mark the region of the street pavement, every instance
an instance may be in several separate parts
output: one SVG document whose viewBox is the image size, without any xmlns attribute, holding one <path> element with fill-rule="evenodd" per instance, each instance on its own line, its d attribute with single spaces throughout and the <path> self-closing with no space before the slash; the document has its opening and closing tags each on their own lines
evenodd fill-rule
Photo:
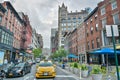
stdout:
<svg viewBox="0 0 120 80">
<path fill-rule="evenodd" d="M 71 73 L 64 69 L 60 69 L 62 68 L 57 66 L 56 69 L 57 74 L 55 78 L 53 79 L 36 79 L 35 77 L 36 65 L 33 65 L 31 71 L 31 73 L 27 74 L 23 77 L 11 78 L 6 78 L 2 80 L 79 80 L 79 77 Z"/>
</svg>

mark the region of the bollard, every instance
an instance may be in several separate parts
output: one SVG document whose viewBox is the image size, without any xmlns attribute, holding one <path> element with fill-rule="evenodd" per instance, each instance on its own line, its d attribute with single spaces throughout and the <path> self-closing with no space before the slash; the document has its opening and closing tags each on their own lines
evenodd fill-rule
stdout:
<svg viewBox="0 0 120 80">
<path fill-rule="evenodd" d="M 81 67 L 80 70 L 80 79 L 82 79 L 81 74 Z"/>
</svg>

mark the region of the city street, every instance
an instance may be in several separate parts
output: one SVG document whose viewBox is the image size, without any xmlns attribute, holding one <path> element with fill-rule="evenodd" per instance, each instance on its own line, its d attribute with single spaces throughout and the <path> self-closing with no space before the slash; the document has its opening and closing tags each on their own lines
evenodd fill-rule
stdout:
<svg viewBox="0 0 120 80">
<path fill-rule="evenodd" d="M 36 79 L 35 76 L 35 71 L 36 69 L 34 64 L 32 67 L 32 69 L 31 73 L 27 74 L 23 77 L 11 78 L 7 78 L 3 80 L 79 80 L 75 75 L 68 72 L 63 69 L 62 69 L 59 67 L 56 68 L 56 70 L 57 74 L 55 79 Z"/>
</svg>

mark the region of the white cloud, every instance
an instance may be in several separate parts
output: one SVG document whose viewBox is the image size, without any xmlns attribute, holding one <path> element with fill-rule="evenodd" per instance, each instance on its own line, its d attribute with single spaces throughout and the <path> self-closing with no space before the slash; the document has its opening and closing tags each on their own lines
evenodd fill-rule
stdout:
<svg viewBox="0 0 120 80">
<path fill-rule="evenodd" d="M 32 27 L 36 28 L 38 33 L 42 34 L 44 43 L 44 47 L 50 48 L 50 34 L 51 34 L 50 32 L 51 28 L 55 28 L 58 27 L 58 8 L 59 4 L 61 7 L 62 2 L 63 4 L 63 1 L 68 8 L 69 13 L 71 10 L 74 11 L 76 10 L 79 11 L 82 9 L 85 9 L 83 8 L 88 7 L 95 8 L 97 4 L 100 0 L 15 0 L 14 6 L 16 9 L 16 10 L 20 12 L 20 11 L 24 12 L 24 13 L 29 15 L 30 20 Z"/>
</svg>

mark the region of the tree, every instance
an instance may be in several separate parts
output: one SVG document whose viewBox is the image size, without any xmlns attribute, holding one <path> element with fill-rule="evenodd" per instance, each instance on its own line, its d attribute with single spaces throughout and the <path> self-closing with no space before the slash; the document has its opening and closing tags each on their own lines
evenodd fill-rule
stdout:
<svg viewBox="0 0 120 80">
<path fill-rule="evenodd" d="M 50 58 L 60 58 L 61 60 L 62 57 L 66 57 L 68 52 L 63 48 L 59 48 L 59 50 L 58 50 L 50 56 L 52 57 Z"/>
<path fill-rule="evenodd" d="M 35 58 L 40 56 L 41 52 L 42 54 L 42 49 L 38 48 L 37 48 L 33 50 L 34 56 Z"/>
</svg>

